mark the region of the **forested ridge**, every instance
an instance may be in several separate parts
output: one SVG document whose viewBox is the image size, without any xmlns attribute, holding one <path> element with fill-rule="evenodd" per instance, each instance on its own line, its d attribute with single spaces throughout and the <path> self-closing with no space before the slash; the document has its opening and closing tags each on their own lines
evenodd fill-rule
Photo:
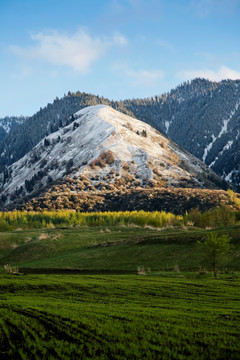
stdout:
<svg viewBox="0 0 240 360">
<path fill-rule="evenodd" d="M 69 92 L 60 99 L 56 98 L 53 103 L 40 110 L 22 124 L 10 131 L 0 143 L 0 170 L 18 160 L 36 145 L 44 137 L 73 121 L 75 112 L 87 106 L 99 104 L 106 104 L 124 113 L 148 123 L 160 131 L 164 133 L 182 147 L 206 163 L 219 175 L 231 183 L 239 189 L 240 183 L 239 165 L 240 161 L 239 131 L 240 113 L 240 81 L 225 80 L 220 82 L 213 82 L 202 79 L 196 79 L 190 82 L 185 82 L 169 92 L 161 95 L 143 99 L 131 99 L 120 101 L 113 101 L 103 97 L 78 91 L 75 93 Z"/>
</svg>

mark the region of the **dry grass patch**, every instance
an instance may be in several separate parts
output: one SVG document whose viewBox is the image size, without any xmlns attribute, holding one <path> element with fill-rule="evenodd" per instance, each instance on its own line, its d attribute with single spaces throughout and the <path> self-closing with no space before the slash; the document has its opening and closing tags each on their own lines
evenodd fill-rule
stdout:
<svg viewBox="0 0 240 360">
<path fill-rule="evenodd" d="M 56 240 L 63 237 L 64 236 L 60 233 L 57 234 L 52 237 L 52 240 Z"/>
<path fill-rule="evenodd" d="M 19 268 L 16 266 L 10 266 L 9 264 L 5 264 L 7 265 L 4 265 L 4 269 L 6 273 L 11 274 L 18 274 L 19 272 Z"/>
<path fill-rule="evenodd" d="M 50 237 L 50 235 L 46 233 L 43 233 L 39 235 L 38 240 L 43 240 L 51 238 Z"/>
</svg>

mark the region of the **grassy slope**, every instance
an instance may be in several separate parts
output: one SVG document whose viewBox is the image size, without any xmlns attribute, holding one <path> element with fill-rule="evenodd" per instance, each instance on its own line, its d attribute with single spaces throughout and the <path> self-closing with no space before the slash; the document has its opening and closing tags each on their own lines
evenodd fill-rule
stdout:
<svg viewBox="0 0 240 360">
<path fill-rule="evenodd" d="M 187 277 L 165 273 L 165 277 L 125 275 L 84 275 L 32 275 L 20 276 L 0 275 L 0 337 L 0 351 L 1 359 L 107 359 L 222 359 L 238 359 L 240 355 L 239 335 L 240 331 L 240 305 L 239 278 L 231 276 L 214 279 L 210 277 L 197 278 L 193 275 Z"/>
<path fill-rule="evenodd" d="M 98 271 L 102 270 L 136 272 L 137 266 L 144 266 L 155 271 L 170 270 L 177 265 L 183 271 L 196 270 L 201 264 L 202 260 L 196 242 L 204 238 L 208 231 L 191 228 L 185 231 L 181 228 L 158 230 L 134 227 L 127 227 L 91 228 L 83 227 L 81 228 L 26 230 L 0 233 L 0 266 L 5 264 L 16 265 L 23 268 L 66 268 Z M 235 247 L 234 254 L 229 264 L 232 269 L 239 270 L 240 266 L 239 256 L 240 250 L 240 225 L 212 231 L 229 234 Z"/>
</svg>

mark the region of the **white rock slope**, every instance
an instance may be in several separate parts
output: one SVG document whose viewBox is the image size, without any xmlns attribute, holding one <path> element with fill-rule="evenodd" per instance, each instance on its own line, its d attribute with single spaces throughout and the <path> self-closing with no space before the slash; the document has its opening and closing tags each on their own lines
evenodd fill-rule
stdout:
<svg viewBox="0 0 240 360">
<path fill-rule="evenodd" d="M 207 166 L 193 156 L 181 149 L 174 143 L 162 135 L 155 129 L 143 122 L 132 118 L 104 105 L 86 107 L 74 115 L 74 121 L 69 125 L 48 136 L 22 158 L 8 168 L 2 181 L 2 194 L 7 198 L 6 203 L 10 203 L 16 192 L 19 197 L 42 191 L 49 182 L 53 183 L 57 180 L 66 177 L 86 176 L 95 186 L 96 181 L 106 181 L 106 176 L 111 171 L 115 177 L 128 178 L 137 181 L 138 186 L 145 186 L 149 180 L 152 186 L 177 186 L 207 188 L 218 188 L 215 184 L 221 181 Z M 103 166 L 99 166 L 97 160 L 103 154 L 110 154 L 111 161 L 107 161 Z"/>
</svg>

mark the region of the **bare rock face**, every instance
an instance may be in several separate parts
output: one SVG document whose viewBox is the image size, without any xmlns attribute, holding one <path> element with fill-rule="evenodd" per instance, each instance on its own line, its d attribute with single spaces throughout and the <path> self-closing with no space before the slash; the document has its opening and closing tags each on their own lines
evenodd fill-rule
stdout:
<svg viewBox="0 0 240 360">
<path fill-rule="evenodd" d="M 53 133 L 38 143 L 34 148 L 18 161 L 5 169 L 1 180 L 2 184 L 1 199 L 2 208 L 17 207 L 36 198 L 53 196 L 64 199 L 66 194 L 73 198 L 87 193 L 99 196 L 107 192 L 141 191 L 166 188 L 221 189 L 227 184 L 202 162 L 182 149 L 149 125 L 104 105 L 86 107 L 73 115 L 74 119 L 70 124 Z M 69 208 L 66 198 L 59 206 L 59 208 Z"/>
</svg>

